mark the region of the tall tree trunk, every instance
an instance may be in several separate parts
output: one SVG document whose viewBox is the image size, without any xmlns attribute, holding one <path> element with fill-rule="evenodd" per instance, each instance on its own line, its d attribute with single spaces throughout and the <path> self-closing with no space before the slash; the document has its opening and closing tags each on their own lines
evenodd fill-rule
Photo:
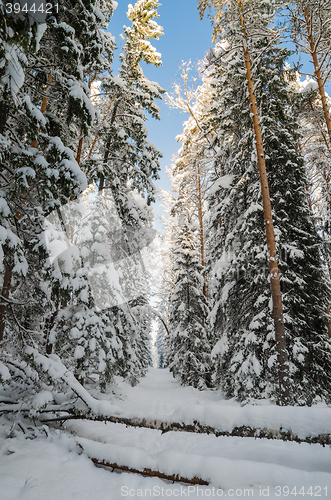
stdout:
<svg viewBox="0 0 331 500">
<path fill-rule="evenodd" d="M 105 149 L 104 160 L 104 164 L 105 166 L 108 162 L 110 151 L 111 144 L 112 140 L 112 136 L 110 134 L 109 136 L 106 145 Z M 114 122 L 116 117 L 117 109 L 119 105 L 119 101 L 117 101 L 114 106 L 110 123 L 111 126 Z M 105 176 L 103 173 L 100 178 L 99 189 L 98 191 L 100 192 L 104 189 L 105 185 Z"/>
<path fill-rule="evenodd" d="M 4 280 L 3 283 L 1 295 L 0 300 L 0 342 L 2 342 L 4 334 L 6 314 L 7 305 L 5 301 L 1 302 L 3 299 L 8 300 L 9 298 L 10 287 L 11 277 L 11 270 L 9 265 L 7 264 L 5 268 Z"/>
<path fill-rule="evenodd" d="M 321 98 L 324 115 L 327 128 L 330 139 L 331 139 L 331 123 L 329 111 L 327 104 L 327 99 L 325 91 L 316 50 L 316 46 L 312 31 L 312 27 L 310 18 L 309 13 L 307 7 L 304 10 L 304 15 L 307 27 L 308 37 L 312 59 L 313 60 L 315 73 Z M 330 150 L 330 147 L 327 148 Z"/>
<path fill-rule="evenodd" d="M 205 267 L 204 244 L 204 240 L 203 217 L 202 204 L 201 181 L 201 176 L 199 162 L 197 165 L 197 180 L 198 202 L 199 225 L 200 233 L 200 242 L 201 260 L 201 264 L 203 268 Z M 207 292 L 206 277 L 204 276 L 203 294 L 207 299 Z"/>
<path fill-rule="evenodd" d="M 79 165 L 80 165 L 81 157 L 83 146 L 84 141 L 83 128 L 81 128 L 80 133 L 80 138 L 77 151 L 76 160 L 78 164 Z M 93 82 L 93 78 L 91 76 L 89 79 L 88 87 L 90 90 Z"/>
<path fill-rule="evenodd" d="M 240 24 L 243 36 L 243 50 L 245 62 L 248 88 L 249 92 L 251 111 L 253 115 L 253 125 L 255 137 L 262 196 L 266 236 L 269 258 L 269 267 L 274 320 L 278 368 L 279 394 L 279 402 L 283 405 L 289 404 L 290 400 L 289 373 L 289 366 L 286 345 L 282 300 L 275 239 L 270 197 L 265 160 L 263 141 L 255 93 L 251 67 L 250 55 L 248 45 L 248 37 L 244 25 L 242 17 L 240 13 Z M 241 10 L 241 3 L 237 0 L 240 8 Z"/>
</svg>

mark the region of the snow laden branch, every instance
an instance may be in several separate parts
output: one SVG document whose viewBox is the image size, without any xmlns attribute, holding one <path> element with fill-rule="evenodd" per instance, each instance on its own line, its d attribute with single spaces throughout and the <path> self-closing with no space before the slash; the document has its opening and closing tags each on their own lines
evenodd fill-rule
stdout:
<svg viewBox="0 0 331 500">
<path fill-rule="evenodd" d="M 89 393 L 77 380 L 72 372 L 66 368 L 64 364 L 61 361 L 59 357 L 54 354 L 47 356 L 40 354 L 37 349 L 29 347 L 26 350 L 26 355 L 30 357 L 35 365 L 40 368 L 43 372 L 49 376 L 51 380 L 55 382 L 59 380 L 63 381 L 76 395 L 86 406 L 92 415 L 109 415 L 117 411 L 117 406 L 107 401 L 96 400 Z"/>
</svg>

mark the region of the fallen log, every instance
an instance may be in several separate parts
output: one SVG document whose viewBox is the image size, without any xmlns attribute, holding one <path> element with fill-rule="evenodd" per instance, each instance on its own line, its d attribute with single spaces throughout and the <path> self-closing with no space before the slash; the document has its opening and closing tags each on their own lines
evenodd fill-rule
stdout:
<svg viewBox="0 0 331 500">
<path fill-rule="evenodd" d="M 174 482 L 179 482 L 188 484 L 201 485 L 208 485 L 209 483 L 197 477 L 190 479 L 179 476 L 178 474 L 168 475 L 158 471 L 154 471 L 145 467 L 143 470 L 134 469 L 126 466 L 122 466 L 115 463 L 110 463 L 105 461 L 101 461 L 95 458 L 91 458 L 92 462 L 98 467 L 115 469 L 121 470 L 126 472 L 138 474 L 143 476 L 152 477 L 156 477 Z"/>
<path fill-rule="evenodd" d="M 316 436 L 308 436 L 302 439 L 290 430 L 286 431 L 282 429 L 254 428 L 245 425 L 235 427 L 230 431 L 223 431 L 200 423 L 196 421 L 192 424 L 165 422 L 158 420 L 135 418 L 129 419 L 129 418 L 109 416 L 92 416 L 84 414 L 71 415 L 55 417 L 56 418 L 38 419 L 43 423 L 60 422 L 64 422 L 68 420 L 85 420 L 107 422 L 123 424 L 130 427 L 137 427 L 160 430 L 162 434 L 173 431 L 178 432 L 184 432 L 204 434 L 212 434 L 218 437 L 224 436 L 227 437 L 248 437 L 262 439 L 269 439 L 299 442 L 297 443 L 319 444 L 323 446 L 327 445 L 331 445 L 331 437 L 330 433 L 320 434 Z"/>
</svg>

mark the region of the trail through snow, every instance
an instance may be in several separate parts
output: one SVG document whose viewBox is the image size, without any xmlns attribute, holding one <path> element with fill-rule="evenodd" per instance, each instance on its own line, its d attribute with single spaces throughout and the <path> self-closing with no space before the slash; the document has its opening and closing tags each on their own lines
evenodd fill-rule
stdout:
<svg viewBox="0 0 331 500">
<path fill-rule="evenodd" d="M 279 407 L 267 401 L 257 401 L 255 405 L 242 406 L 234 400 L 226 400 L 220 391 L 200 391 L 191 387 L 183 387 L 174 379 L 168 369 L 155 369 L 151 368 L 148 373 L 137 386 L 132 388 L 128 384 L 119 382 L 115 391 L 116 415 L 127 418 L 145 418 L 170 422 L 183 422 L 187 424 L 192 424 L 196 421 L 203 425 L 208 425 L 218 430 L 231 432 L 235 427 L 239 427 L 244 425 L 260 429 L 266 428 L 287 431 L 291 430 L 302 439 L 324 433 L 331 433 L 331 408 L 323 404 L 312 407 Z"/>
</svg>

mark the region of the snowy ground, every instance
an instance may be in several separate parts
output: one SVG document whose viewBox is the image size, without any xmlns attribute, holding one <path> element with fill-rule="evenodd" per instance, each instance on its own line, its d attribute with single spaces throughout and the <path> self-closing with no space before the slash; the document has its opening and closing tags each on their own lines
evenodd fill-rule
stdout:
<svg viewBox="0 0 331 500">
<path fill-rule="evenodd" d="M 180 432 L 162 433 L 151 429 L 126 427 L 120 424 L 80 421 L 67 422 L 65 430 L 48 429 L 36 431 L 37 439 L 28 439 L 18 430 L 11 439 L 3 439 L 10 431 L 9 423 L 2 417 L 0 424 L 0 500 L 119 500 L 123 498 L 213 498 L 228 497 L 307 498 L 317 497 L 326 498 L 331 496 L 331 447 L 312 444 L 234 437 L 219 437 Z M 166 370 L 151 369 L 147 377 L 135 388 L 119 383 L 112 398 L 118 414 L 128 417 L 141 417 L 171 421 L 189 421 L 198 417 L 199 422 L 213 424 L 218 428 L 230 427 L 239 422 L 249 425 L 260 423 L 274 429 L 273 424 L 294 425 L 298 433 L 331 432 L 331 409 L 324 406 L 311 408 L 278 408 L 269 404 L 241 408 L 237 403 L 220 399 L 220 393 L 207 392 L 201 393 L 191 388 L 181 388 Z M 111 472 L 95 467 L 89 459 L 87 455 L 139 469 L 146 467 L 169 474 L 177 473 L 184 477 L 198 476 L 210 482 L 209 486 L 190 486 L 132 474 Z"/>
<path fill-rule="evenodd" d="M 115 398 L 114 415 L 130 418 L 139 417 L 171 422 L 183 422 L 191 425 L 195 420 L 204 425 L 208 425 L 220 431 L 232 431 L 234 427 L 245 425 L 261 429 L 265 428 L 291 430 L 301 438 L 326 433 L 331 433 L 331 408 L 323 404 L 312 407 L 279 407 L 267 401 L 261 403 L 257 401 L 257 405 L 250 405 L 242 406 L 234 400 L 226 400 L 220 391 L 199 391 L 191 387 L 181 387 L 167 370 L 150 369 L 149 373 L 141 381 L 138 386 L 133 388 L 124 383 L 119 383 L 115 391 Z"/>
</svg>

